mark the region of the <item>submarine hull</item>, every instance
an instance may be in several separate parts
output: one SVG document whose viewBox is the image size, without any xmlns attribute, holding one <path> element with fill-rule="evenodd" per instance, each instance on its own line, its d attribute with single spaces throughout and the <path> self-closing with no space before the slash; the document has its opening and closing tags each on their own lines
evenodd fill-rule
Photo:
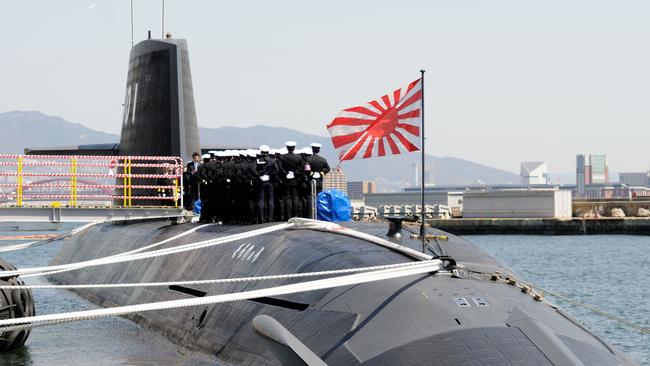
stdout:
<svg viewBox="0 0 650 366">
<path fill-rule="evenodd" d="M 424 274 L 356 285 L 255 300 L 133 314 L 128 318 L 191 350 L 211 355 L 220 363 L 238 365 L 285 365 L 291 361 L 275 352 L 253 327 L 253 320 L 260 315 L 270 316 L 328 365 L 630 365 L 634 363 L 584 328 L 559 309 L 544 301 L 538 301 L 518 288 L 461 270 L 450 273 Z M 95 267 L 51 275 L 53 281 L 64 284 L 146 282 L 246 277 L 331 270 L 409 262 L 412 258 L 364 240 L 314 230 L 285 230 L 225 244 L 158 258 Z M 132 223 L 104 223 L 87 230 L 66 241 L 51 264 L 60 264 L 87 260 L 129 251 L 163 240 L 193 228 L 194 224 L 174 225 L 164 221 Z M 99 306 L 109 307 L 243 291 L 293 283 L 301 280 L 275 280 L 169 288 L 85 289 L 75 292 Z M 449 240 L 439 242 L 442 248 L 460 267 L 486 273 L 513 273 L 506 266 L 477 247 L 450 234 Z M 169 247 L 252 230 L 259 226 L 212 225 L 204 227 L 189 235 L 165 244 Z M 386 230 L 385 224 L 346 223 L 345 226 L 377 236 L 383 236 Z M 419 241 L 403 238 L 401 244 L 416 249 L 421 245 Z"/>
</svg>

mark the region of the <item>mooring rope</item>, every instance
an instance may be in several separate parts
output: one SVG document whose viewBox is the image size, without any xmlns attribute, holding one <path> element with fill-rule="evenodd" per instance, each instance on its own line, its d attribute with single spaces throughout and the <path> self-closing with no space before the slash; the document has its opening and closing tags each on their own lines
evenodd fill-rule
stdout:
<svg viewBox="0 0 650 366">
<path fill-rule="evenodd" d="M 0 272 L 0 278 L 14 276 L 23 276 L 24 278 L 48 275 L 108 264 L 119 263 L 151 258 L 184 252 L 246 239 L 261 235 L 291 228 L 300 229 L 315 230 L 346 235 L 376 244 L 419 260 L 429 260 L 433 257 L 404 246 L 364 233 L 341 226 L 337 224 L 314 220 L 293 218 L 288 222 L 223 237 L 196 242 L 173 247 L 139 253 L 181 237 L 199 229 L 198 227 L 163 241 L 141 248 L 118 254 L 86 261 L 50 266 L 26 268 Z"/>
<path fill-rule="evenodd" d="M 120 263 L 144 259 L 152 258 L 194 250 L 245 239 L 286 229 L 295 225 L 291 223 L 284 223 L 246 232 L 219 238 L 206 240 L 168 248 L 134 254 L 125 254 L 135 252 L 133 251 L 86 261 L 50 266 L 26 268 L 16 270 L 0 272 L 0 278 L 24 275 L 23 277 L 30 277 L 40 275 L 52 274 L 54 271 L 59 272 L 70 271 L 84 268 L 116 263 Z"/>
<path fill-rule="evenodd" d="M 249 277 L 243 277 L 219 279 L 154 282 L 130 283 L 73 284 L 24 285 L 0 285 L 0 289 L 17 290 L 60 289 L 83 289 L 108 288 L 156 287 L 179 286 L 218 284 L 263 281 L 274 280 L 295 279 L 309 277 L 315 277 L 353 273 L 396 268 L 409 267 L 422 263 L 420 262 L 408 262 L 402 263 L 343 269 L 323 271 L 284 274 Z"/>
<path fill-rule="evenodd" d="M 192 306 L 207 305 L 266 297 L 274 297 L 297 293 L 348 286 L 421 274 L 435 272 L 442 268 L 442 262 L 438 260 L 423 261 L 407 267 L 386 269 L 310 281 L 241 292 L 216 295 L 195 298 L 165 301 L 141 304 L 64 313 L 0 320 L 0 332 L 46 325 L 52 325 L 75 321 L 86 320 L 158 310 L 172 309 Z"/>
<path fill-rule="evenodd" d="M 564 300 L 572 304 L 589 310 L 595 313 L 615 321 L 621 324 L 632 328 L 644 334 L 650 334 L 650 328 L 642 326 L 612 314 L 588 304 L 578 301 L 560 293 L 546 289 L 532 283 L 518 279 L 511 275 L 503 277 L 503 275 L 499 272 L 491 273 L 477 270 L 473 270 L 469 268 L 461 268 L 470 273 L 490 276 L 492 281 L 502 281 L 512 286 L 516 287 L 525 293 L 529 293 L 538 301 L 543 301 L 545 292 L 546 293 Z M 540 292 L 535 292 L 534 290 L 538 290 Z"/>
<path fill-rule="evenodd" d="M 580 302 L 560 293 L 542 288 L 536 285 L 528 282 L 517 280 L 531 287 L 543 292 L 564 300 L 572 304 L 589 310 L 597 314 L 605 317 L 632 328 L 644 334 L 650 334 L 650 327 L 644 327 L 632 322 L 607 312 L 588 304 Z"/>
</svg>

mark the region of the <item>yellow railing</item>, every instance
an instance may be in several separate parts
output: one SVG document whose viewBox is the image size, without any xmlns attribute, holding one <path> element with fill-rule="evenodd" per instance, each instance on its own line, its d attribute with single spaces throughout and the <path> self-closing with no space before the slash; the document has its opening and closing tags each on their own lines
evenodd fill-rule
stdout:
<svg viewBox="0 0 650 366">
<path fill-rule="evenodd" d="M 22 177 L 23 169 L 23 158 L 24 157 L 20 156 L 17 159 L 17 183 L 16 198 L 17 206 L 22 208 L 23 202 L 22 198 L 23 194 L 23 175 Z"/>
<path fill-rule="evenodd" d="M 77 205 L 77 159 L 75 158 L 71 158 L 70 173 L 71 173 L 70 182 L 70 206 L 74 207 L 75 206 Z"/>
<path fill-rule="evenodd" d="M 0 205 L 23 207 L 50 201 L 52 205 L 61 205 L 60 199 L 68 207 L 79 207 L 85 204 L 106 204 L 106 201 L 125 207 L 144 206 L 165 206 L 182 207 L 182 161 L 179 157 L 159 156 L 113 156 L 33 155 L 0 154 L 0 181 L 0 201 Z"/>
</svg>

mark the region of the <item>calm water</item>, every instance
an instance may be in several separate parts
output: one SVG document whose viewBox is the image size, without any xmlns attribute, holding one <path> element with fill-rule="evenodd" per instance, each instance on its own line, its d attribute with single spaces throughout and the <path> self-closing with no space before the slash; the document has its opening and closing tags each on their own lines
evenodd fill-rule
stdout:
<svg viewBox="0 0 650 366">
<path fill-rule="evenodd" d="M 593 236 L 513 236 L 490 235 L 486 236 L 467 236 L 466 239 L 478 245 L 507 264 L 524 279 L 541 287 L 561 293 L 581 302 L 589 304 L 608 312 L 646 327 L 650 326 L 650 237 L 640 236 L 597 235 Z M 563 300 L 549 296 L 548 299 L 558 304 L 594 332 L 638 362 L 643 365 L 650 365 L 650 337 L 580 307 L 575 306 Z"/>
<path fill-rule="evenodd" d="M 647 327 L 650 323 L 650 237 L 637 236 L 491 236 L 467 236 L 467 238 L 505 262 L 525 279 L 538 285 L 561 293 Z M 162 365 L 211 365 L 210 360 L 200 358 L 169 342 L 161 336 L 145 331 L 138 326 L 121 318 L 108 318 L 33 329 L 25 349 L 9 354 L 0 354 L 0 365 Z M 643 365 L 650 365 L 650 337 L 563 301 L 549 297 L 596 333 Z M 35 295 L 37 314 L 44 314 L 94 308 L 95 306 L 68 291 L 36 290 Z M 44 266 L 59 248 L 60 244 L 50 244 L 16 252 L 2 253 L 2 257 L 19 267 Z M 30 278 L 30 284 L 44 283 L 44 279 Z M 21 232 L 0 232 L 0 235 L 19 235 Z M 3 246 L 11 242 L 0 242 Z"/>
<path fill-rule="evenodd" d="M 119 317 L 70 323 L 62 325 L 41 327 L 33 329 L 25 348 L 8 354 L 0 354 L 0 365 L 63 365 L 70 366 L 91 365 L 95 366 L 112 365 L 214 365 L 214 363 L 195 354 L 189 355 L 187 350 L 168 341 L 164 337 L 144 330 L 137 325 Z M 34 294 L 37 314 L 45 314 L 90 309 L 97 307 L 68 291 L 62 290 L 34 290 Z M 46 265 L 58 250 L 61 244 L 48 244 L 41 246 L 14 252 L 0 253 L 3 258 L 18 267 L 29 267 Z M 0 232 L 0 235 L 16 235 L 54 232 L 17 232 Z M 28 279 L 30 284 L 40 284 L 48 282 L 40 277 Z M 63 233 L 75 226 L 69 226 L 62 229 Z M 2 246 L 13 242 L 3 241 Z"/>
</svg>

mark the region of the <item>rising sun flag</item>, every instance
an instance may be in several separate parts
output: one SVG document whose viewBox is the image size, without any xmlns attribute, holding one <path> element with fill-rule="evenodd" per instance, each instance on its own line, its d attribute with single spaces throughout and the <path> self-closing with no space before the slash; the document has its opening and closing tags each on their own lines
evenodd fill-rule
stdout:
<svg viewBox="0 0 650 366">
<path fill-rule="evenodd" d="M 422 79 L 417 79 L 406 86 L 363 105 L 344 109 L 337 116 L 327 127 L 340 161 L 395 155 L 407 152 L 419 151 L 420 126 L 422 122 Z"/>
</svg>

